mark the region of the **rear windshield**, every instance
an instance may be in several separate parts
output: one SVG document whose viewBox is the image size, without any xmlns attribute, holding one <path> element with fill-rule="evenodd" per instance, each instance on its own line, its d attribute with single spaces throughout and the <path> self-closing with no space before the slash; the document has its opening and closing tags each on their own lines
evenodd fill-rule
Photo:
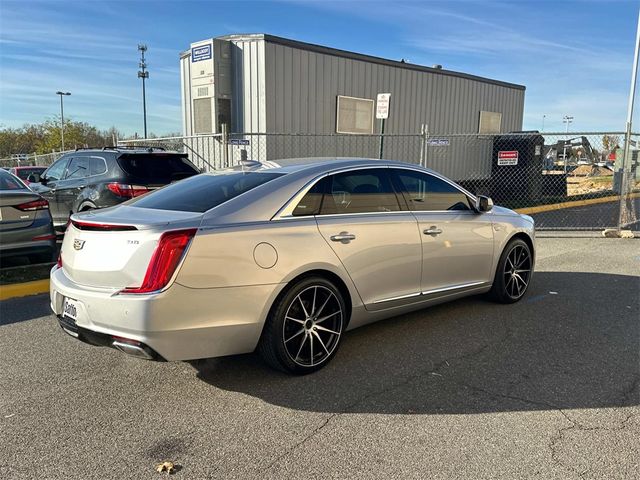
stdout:
<svg viewBox="0 0 640 480">
<path fill-rule="evenodd" d="M 26 186 L 12 175 L 6 171 L 0 168 L 0 190 L 28 190 Z"/>
<path fill-rule="evenodd" d="M 154 184 L 165 184 L 191 176 L 199 173 L 197 168 L 183 155 L 175 154 L 153 153 L 155 154 L 124 154 L 118 158 L 118 163 L 124 172 L 147 183 Z"/>
<path fill-rule="evenodd" d="M 276 178 L 284 174 L 257 172 L 238 173 L 227 174 L 202 174 L 171 185 L 143 196 L 129 204 L 137 207 L 155 209 L 194 212 L 204 212 L 256 187 Z"/>
<path fill-rule="evenodd" d="M 43 167 L 35 167 L 31 168 L 20 168 L 16 169 L 16 176 L 23 180 L 27 180 L 29 176 L 33 173 L 37 173 L 40 174 L 46 169 Z"/>
</svg>

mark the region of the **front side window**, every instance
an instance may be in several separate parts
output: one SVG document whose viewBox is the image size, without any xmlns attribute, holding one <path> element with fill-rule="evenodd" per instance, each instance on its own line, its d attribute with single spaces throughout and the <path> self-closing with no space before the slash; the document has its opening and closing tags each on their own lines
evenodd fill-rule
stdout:
<svg viewBox="0 0 640 480">
<path fill-rule="evenodd" d="M 380 213 L 400 210 L 400 206 L 388 175 L 387 169 L 363 169 L 328 176 L 317 183 L 303 198 L 294 210 L 293 215 L 301 215 L 318 214 L 322 215 L 337 214 Z"/>
<path fill-rule="evenodd" d="M 45 176 L 48 181 L 56 181 L 61 179 L 64 173 L 64 171 L 68 161 L 68 157 L 63 157 L 56 162 L 50 167 L 45 171 Z"/>
<path fill-rule="evenodd" d="M 410 210 L 417 211 L 437 211 L 460 210 L 470 210 L 470 205 L 468 197 L 458 189 L 449 183 L 432 175 L 420 172 L 405 170 L 394 170 L 403 190 Z"/>
<path fill-rule="evenodd" d="M 89 175 L 89 163 L 87 158 L 83 157 L 75 157 L 71 159 L 71 160 L 67 169 L 66 179 L 78 179 L 83 178 Z"/>
</svg>

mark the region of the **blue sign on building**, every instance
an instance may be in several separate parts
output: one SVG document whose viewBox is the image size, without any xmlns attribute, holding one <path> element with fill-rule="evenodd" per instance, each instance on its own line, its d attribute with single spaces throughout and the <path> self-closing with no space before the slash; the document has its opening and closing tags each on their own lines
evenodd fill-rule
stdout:
<svg viewBox="0 0 640 480">
<path fill-rule="evenodd" d="M 196 47 L 191 48 L 191 58 L 192 62 L 195 62 L 212 59 L 212 44 L 207 44 Z"/>
</svg>

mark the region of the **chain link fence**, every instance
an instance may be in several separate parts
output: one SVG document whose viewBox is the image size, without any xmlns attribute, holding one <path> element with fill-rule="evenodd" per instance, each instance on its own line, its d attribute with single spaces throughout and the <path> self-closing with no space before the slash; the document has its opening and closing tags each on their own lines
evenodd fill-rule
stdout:
<svg viewBox="0 0 640 480">
<path fill-rule="evenodd" d="M 64 154 L 75 150 L 66 150 L 68 151 L 54 152 L 46 154 L 38 154 L 34 153 L 30 154 L 17 154 L 7 158 L 0 159 L 0 168 L 9 168 L 23 166 L 49 166 Z"/>
<path fill-rule="evenodd" d="M 391 135 L 230 134 L 222 134 L 121 141 L 121 144 L 158 147 L 187 153 L 196 165 L 206 171 L 230 167 L 244 160 L 270 161 L 287 158 L 314 157 L 354 157 L 391 159 L 422 165 L 444 174 L 473 192 L 491 196 L 496 203 L 533 216 L 539 229 L 556 230 L 593 230 L 609 228 L 627 228 L 640 231 L 640 170 L 639 166 L 640 135 L 632 133 L 629 139 L 629 158 L 624 158 L 625 132 L 543 133 L 533 132 L 493 135 L 463 134 L 423 134 Z"/>
</svg>

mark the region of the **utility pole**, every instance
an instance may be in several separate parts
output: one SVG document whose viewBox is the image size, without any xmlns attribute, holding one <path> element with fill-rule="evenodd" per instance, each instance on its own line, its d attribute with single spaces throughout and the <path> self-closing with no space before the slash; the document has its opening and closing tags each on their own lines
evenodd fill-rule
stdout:
<svg viewBox="0 0 640 480">
<path fill-rule="evenodd" d="M 631 167 L 630 149 L 633 113 L 635 96 L 640 48 L 640 12 L 639 10 L 637 25 L 637 30 L 635 43 L 634 62 L 633 60 L 631 83 L 628 105 L 624 149 L 620 177 L 620 192 L 618 227 L 618 231 L 622 230 L 623 226 L 628 222 L 624 214 L 626 197 L 628 193 L 628 173 Z"/>
<path fill-rule="evenodd" d="M 145 83 L 145 79 L 149 78 L 149 73 L 146 69 L 147 67 L 145 57 L 145 53 L 147 50 L 147 46 L 144 44 L 138 44 L 138 50 L 141 54 L 141 58 L 139 64 L 140 69 L 138 72 L 138 78 L 142 78 L 142 86 L 143 108 L 144 134 L 144 138 L 147 139 L 147 129 L 146 106 L 146 98 Z"/>
<path fill-rule="evenodd" d="M 568 162 L 567 159 L 567 140 L 565 140 L 564 147 L 563 146 L 564 166 L 564 172 L 566 175 L 567 171 Z M 566 133 L 568 134 L 569 129 L 569 125 L 573 122 L 574 117 L 565 115 L 563 118 L 563 123 L 567 124 L 566 125 Z"/>
<path fill-rule="evenodd" d="M 65 147 L 64 146 L 64 117 L 63 100 L 63 96 L 70 96 L 71 94 L 72 93 L 68 92 L 57 91 L 55 94 L 60 96 L 60 100 L 61 120 L 61 151 L 64 151 Z"/>
</svg>

